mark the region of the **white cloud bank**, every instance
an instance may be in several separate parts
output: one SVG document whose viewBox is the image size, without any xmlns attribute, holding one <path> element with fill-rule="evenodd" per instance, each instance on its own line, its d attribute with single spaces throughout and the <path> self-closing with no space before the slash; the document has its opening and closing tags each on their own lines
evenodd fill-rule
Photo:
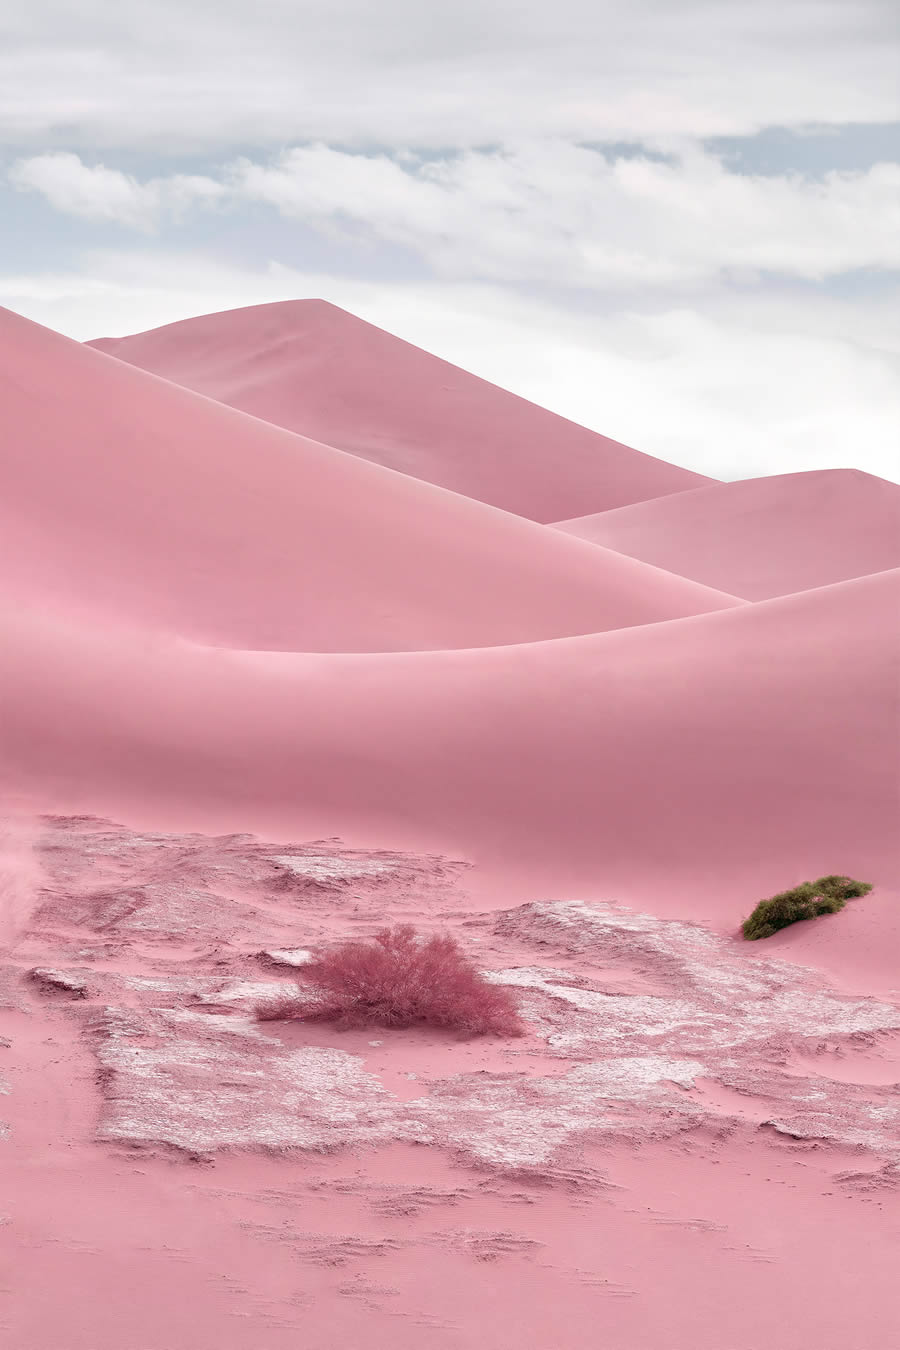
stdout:
<svg viewBox="0 0 900 1350">
<path fill-rule="evenodd" d="M 216 177 L 176 175 L 143 183 L 117 170 L 84 164 L 75 153 L 54 153 L 18 160 L 9 174 L 14 187 L 41 193 L 58 211 L 141 229 L 153 229 L 163 217 L 182 217 L 197 205 L 263 203 L 324 233 L 349 232 L 357 239 L 390 242 L 422 258 L 441 277 L 618 290 L 693 286 L 718 278 L 750 284 L 763 273 L 816 281 L 861 269 L 900 269 L 900 163 L 880 163 L 863 172 L 835 172 L 818 181 L 795 176 L 752 176 L 733 172 L 719 159 L 695 147 L 666 158 L 612 156 L 570 143 L 541 141 L 514 149 L 469 152 L 421 161 L 410 154 L 366 156 L 320 144 L 289 149 L 271 161 L 238 160 Z"/>
<path fill-rule="evenodd" d="M 622 287 L 693 284 L 724 272 L 740 275 L 769 272 L 815 280 L 864 267 L 900 268 L 900 163 L 880 163 L 863 173 L 831 173 L 823 180 L 737 174 L 710 154 L 691 148 L 672 160 L 610 156 L 570 143 L 542 142 L 514 150 L 475 152 L 421 162 L 355 155 L 320 144 L 289 150 L 269 165 L 242 160 L 232 171 L 232 191 L 273 205 L 286 214 L 328 230 L 340 221 L 418 252 L 443 273 L 511 280 Z"/>
<path fill-rule="evenodd" d="M 98 222 L 111 222 L 142 230 L 152 230 L 163 217 L 179 219 L 190 209 L 223 198 L 225 187 L 209 178 L 178 174 L 141 183 L 132 175 L 101 165 L 87 166 L 76 153 L 54 152 L 17 161 L 8 172 L 9 183 L 18 190 L 40 193 L 58 212 Z"/>
</svg>

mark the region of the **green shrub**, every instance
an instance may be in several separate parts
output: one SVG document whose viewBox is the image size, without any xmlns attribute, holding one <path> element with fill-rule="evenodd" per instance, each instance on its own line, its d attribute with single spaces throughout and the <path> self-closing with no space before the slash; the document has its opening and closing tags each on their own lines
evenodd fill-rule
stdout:
<svg viewBox="0 0 900 1350">
<path fill-rule="evenodd" d="M 846 876 L 828 875 L 760 901 L 751 914 L 742 924 L 744 939 L 755 940 L 769 937 L 779 930 L 799 921 L 837 912 L 843 908 L 847 900 L 868 894 L 872 889 L 871 884 L 854 880 Z"/>
</svg>

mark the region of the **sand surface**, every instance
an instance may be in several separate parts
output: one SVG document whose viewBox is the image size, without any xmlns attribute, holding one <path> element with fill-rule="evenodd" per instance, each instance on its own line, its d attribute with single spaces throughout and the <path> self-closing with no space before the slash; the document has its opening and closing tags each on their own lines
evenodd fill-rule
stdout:
<svg viewBox="0 0 900 1350">
<path fill-rule="evenodd" d="M 900 567 L 900 485 L 856 470 L 837 469 L 793 474 L 708 486 L 557 524 L 563 531 L 750 600 L 766 599 Z"/>
<path fill-rule="evenodd" d="M 338 447 L 360 457 L 541 522 L 603 510 L 708 484 L 710 479 L 642 453 L 561 418 L 405 342 L 324 301 L 308 300 L 261 305 L 184 321 L 125 338 L 97 340 L 94 345 L 120 359 L 275 424 Z"/>
<path fill-rule="evenodd" d="M 2 587 L 15 605 L 24 593 L 33 609 L 82 614 L 229 647 L 313 651 L 372 651 L 486 646 L 616 628 L 737 605 L 742 601 L 606 549 L 602 549 L 257 421 L 66 339 L 7 311 L 0 311 L 0 390 L 6 438 L 0 476 Z"/>
<path fill-rule="evenodd" d="M 886 1350 L 900 1340 L 896 1290 L 900 1203 L 900 559 L 893 512 L 900 488 L 849 470 L 715 485 L 564 422 L 319 302 L 297 302 L 187 321 L 94 350 L 0 311 L 0 487 L 0 1239 L 5 1251 L 0 1327 L 11 1350 L 523 1350 Z M 310 951 L 390 922 L 453 934 L 488 979 L 516 991 L 528 1034 L 515 1039 L 256 1020 L 256 1008 L 295 983 Z M 738 926 L 760 896 L 832 870 L 875 884 L 841 913 L 744 944 Z"/>
</svg>

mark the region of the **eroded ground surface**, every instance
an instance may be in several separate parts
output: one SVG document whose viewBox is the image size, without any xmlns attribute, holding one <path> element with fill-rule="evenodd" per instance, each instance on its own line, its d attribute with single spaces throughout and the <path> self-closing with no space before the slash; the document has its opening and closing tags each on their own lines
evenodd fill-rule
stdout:
<svg viewBox="0 0 900 1350">
<path fill-rule="evenodd" d="M 892 1290 L 900 1219 L 900 1007 L 834 993 L 814 972 L 754 954 L 697 926 L 632 912 L 599 895 L 594 903 L 527 897 L 511 909 L 476 909 L 466 894 L 466 867 L 448 859 L 350 850 L 334 840 L 275 846 L 248 836 L 138 834 L 93 818 L 47 817 L 8 825 L 1 845 L 8 953 L 0 977 L 3 1088 L 4 1236 L 17 1256 L 0 1307 L 13 1350 L 185 1350 L 304 1347 L 409 1346 L 640 1350 L 883 1350 L 900 1337 Z M 257 1023 L 255 1008 L 283 990 L 313 947 L 400 920 L 453 932 L 492 980 L 517 987 L 529 1033 L 524 1039 L 461 1041 L 432 1031 L 338 1031 L 315 1023 Z M 848 1296 L 864 1279 L 866 1300 Z"/>
</svg>

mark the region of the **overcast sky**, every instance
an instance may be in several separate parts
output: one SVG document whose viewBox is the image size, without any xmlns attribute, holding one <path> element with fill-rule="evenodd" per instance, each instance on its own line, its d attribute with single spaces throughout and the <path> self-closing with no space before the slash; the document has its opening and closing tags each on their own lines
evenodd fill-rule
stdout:
<svg viewBox="0 0 900 1350">
<path fill-rule="evenodd" d="M 0 303 L 80 339 L 133 332 L 198 313 L 272 300 L 318 295 L 579 422 L 678 463 L 725 478 L 850 465 L 900 481 L 900 2 L 891 0 L 379 0 L 35 0 L 0 10 Z"/>
</svg>

